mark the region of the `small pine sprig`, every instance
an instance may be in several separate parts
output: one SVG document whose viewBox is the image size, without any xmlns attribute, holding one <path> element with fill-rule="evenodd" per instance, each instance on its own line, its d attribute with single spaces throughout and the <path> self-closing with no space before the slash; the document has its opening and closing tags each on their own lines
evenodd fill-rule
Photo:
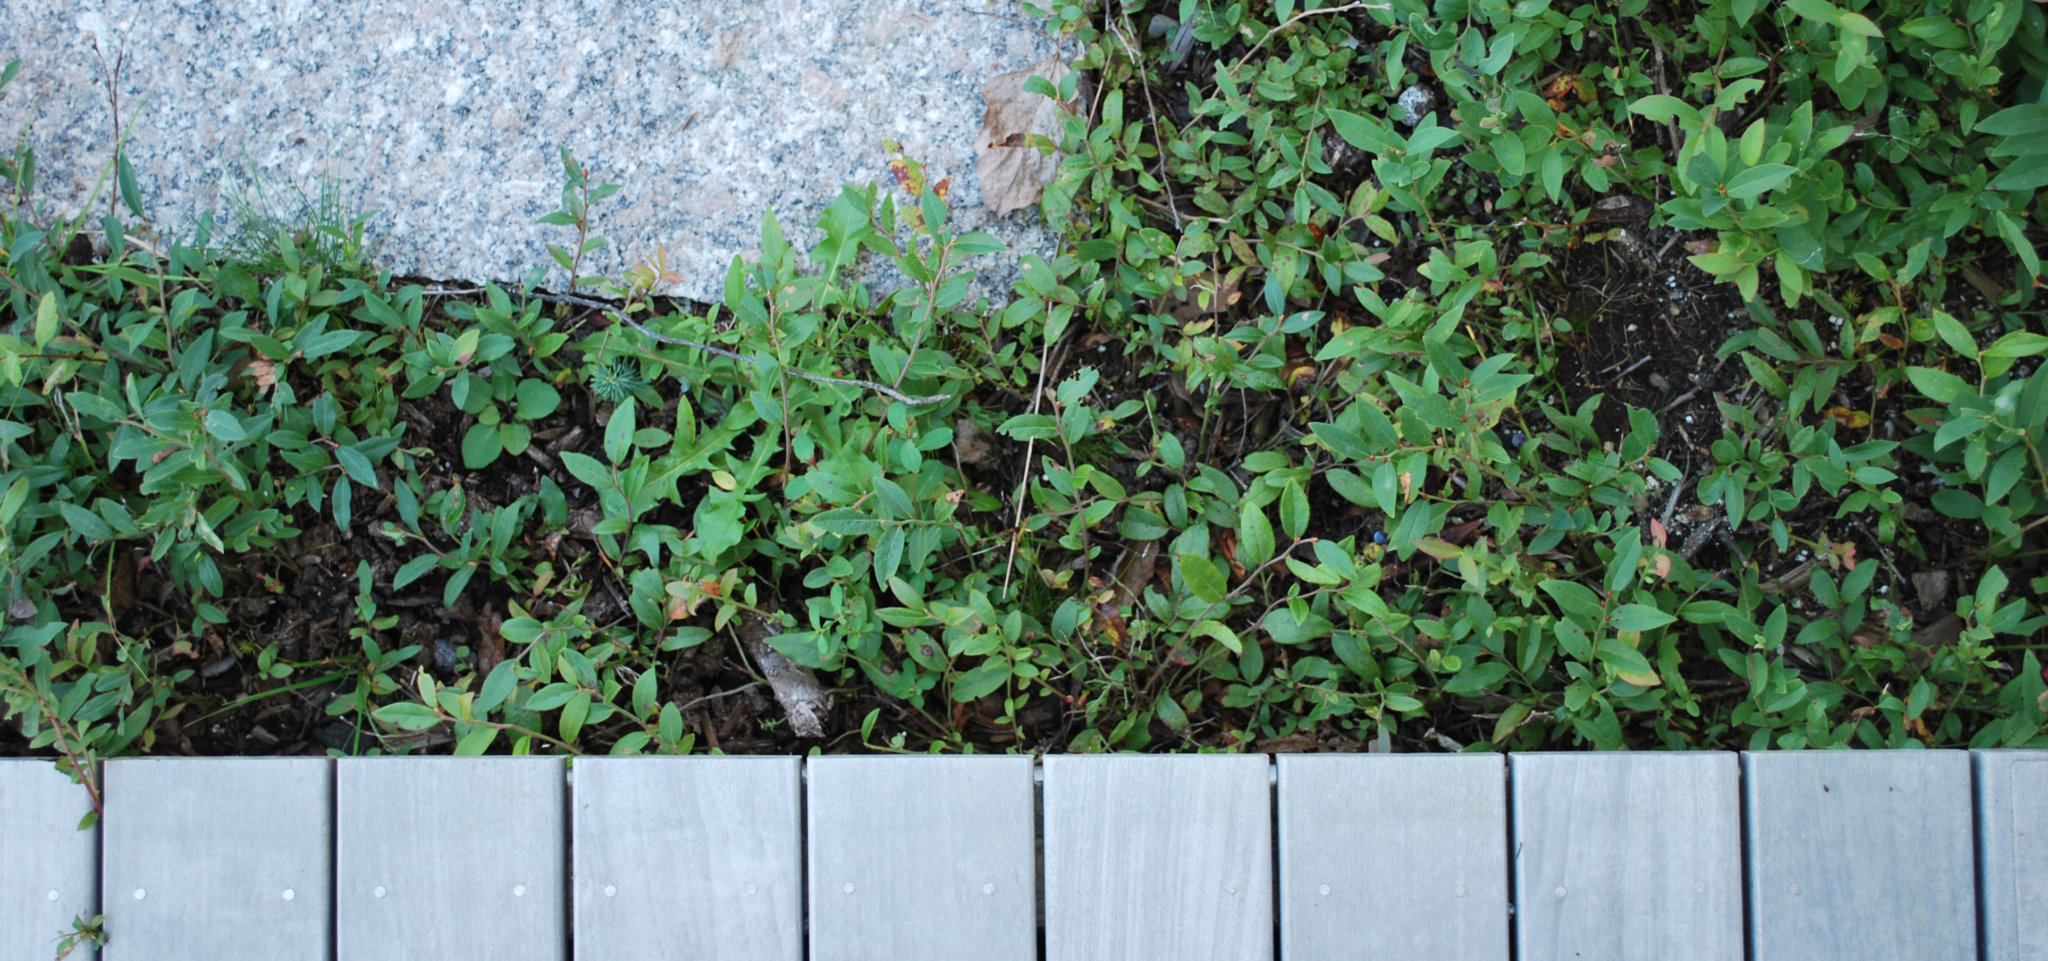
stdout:
<svg viewBox="0 0 2048 961">
<path fill-rule="evenodd" d="M 590 374 L 589 387 L 595 397 L 604 403 L 616 405 L 647 385 L 647 381 L 640 375 L 637 364 L 629 358 L 619 357 L 595 366 Z"/>
</svg>

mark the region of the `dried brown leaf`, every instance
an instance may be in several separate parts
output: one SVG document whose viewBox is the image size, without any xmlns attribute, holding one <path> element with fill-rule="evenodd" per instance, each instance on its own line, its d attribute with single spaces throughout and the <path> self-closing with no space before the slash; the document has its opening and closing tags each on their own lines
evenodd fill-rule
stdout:
<svg viewBox="0 0 2048 961">
<path fill-rule="evenodd" d="M 992 470 L 1001 466 L 1001 461 L 988 434 L 970 417 L 956 418 L 954 449 L 963 465 L 981 470 Z"/>
<path fill-rule="evenodd" d="M 823 686 L 813 671 L 790 660 L 769 645 L 768 639 L 781 631 L 773 622 L 758 613 L 749 612 L 742 615 L 737 631 L 749 655 L 754 659 L 789 719 L 792 731 L 800 737 L 815 738 L 825 736 L 824 722 L 828 718 L 834 702 L 832 694 Z"/>
<path fill-rule="evenodd" d="M 1065 107 L 1053 98 L 1024 90 L 1027 79 L 1039 75 L 1056 85 L 1071 69 L 1055 56 L 1019 70 L 993 77 L 982 89 L 987 108 L 982 129 L 977 140 L 977 173 L 982 189 L 982 203 L 998 216 L 1035 205 L 1056 173 L 1061 156 L 1045 154 L 1027 142 L 1031 134 L 1056 139 Z"/>
</svg>

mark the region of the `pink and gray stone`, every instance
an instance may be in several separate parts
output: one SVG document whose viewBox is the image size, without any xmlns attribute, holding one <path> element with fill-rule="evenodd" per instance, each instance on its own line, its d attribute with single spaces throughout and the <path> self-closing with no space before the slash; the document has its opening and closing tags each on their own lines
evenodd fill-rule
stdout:
<svg viewBox="0 0 2048 961">
<path fill-rule="evenodd" d="M 189 237 L 202 211 L 228 224 L 227 200 L 254 168 L 262 180 L 311 188 L 329 175 L 382 239 L 375 261 L 397 273 L 454 281 L 515 281 L 548 260 L 545 244 L 573 245 L 573 231 L 532 222 L 558 206 L 563 178 L 557 149 L 568 146 L 598 182 L 619 182 L 621 192 L 595 208 L 594 232 L 613 242 L 584 266 L 614 276 L 662 251 L 683 281 L 667 292 L 714 301 L 731 257 L 755 254 L 762 212 L 769 207 L 800 250 L 819 238 L 813 223 L 843 184 L 891 183 L 883 141 L 896 140 L 937 179 L 951 176 L 956 226 L 995 232 L 1012 250 L 976 265 L 997 281 L 1020 252 L 1049 252 L 1052 238 L 1033 210 L 996 218 L 982 208 L 973 169 L 984 82 L 1055 52 L 1041 25 L 1014 0 L 670 0 L 410 0 L 333 3 L 314 0 L 8 0 L 0 5 L 0 63 L 19 56 L 23 69 L 0 103 L 0 141 L 11 147 L 28 130 L 39 170 L 33 202 L 47 214 L 75 212 L 92 192 L 115 143 L 108 79 L 120 56 L 115 89 L 145 210 L 162 233 Z"/>
</svg>

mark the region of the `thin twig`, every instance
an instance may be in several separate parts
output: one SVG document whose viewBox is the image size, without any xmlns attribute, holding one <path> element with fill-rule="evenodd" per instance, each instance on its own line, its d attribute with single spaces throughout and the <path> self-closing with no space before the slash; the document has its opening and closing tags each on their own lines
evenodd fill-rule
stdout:
<svg viewBox="0 0 2048 961">
<path fill-rule="evenodd" d="M 1675 398 L 1659 411 L 1659 413 L 1667 413 L 1682 404 L 1691 399 L 1699 393 L 1700 388 L 1696 386 L 1681 394 Z"/>
<path fill-rule="evenodd" d="M 535 297 L 548 302 L 565 303 L 602 311 L 658 342 L 691 348 L 736 361 L 759 365 L 757 360 L 735 352 L 707 344 L 658 334 L 612 306 L 599 301 L 575 296 L 535 293 Z M 832 377 L 813 374 L 794 368 L 785 368 L 786 373 L 814 382 L 859 387 L 873 391 L 910 406 L 928 406 L 954 399 L 950 394 L 919 396 L 906 395 L 887 385 L 861 379 Z"/>
<path fill-rule="evenodd" d="M 738 687 L 728 690 L 705 695 L 679 705 L 678 711 L 687 711 L 707 702 L 745 692 L 763 685 L 766 681 L 753 681 Z"/>
<path fill-rule="evenodd" d="M 1113 32 L 1130 57 L 1141 81 L 1142 88 L 1147 102 L 1146 107 L 1156 147 L 1159 151 L 1159 167 L 1161 183 L 1168 196 L 1168 206 L 1177 231 L 1184 229 L 1172 185 L 1173 176 L 1168 154 L 1159 130 L 1158 106 L 1152 95 L 1149 85 L 1148 69 L 1134 44 L 1125 34 L 1119 23 Z"/>
<path fill-rule="evenodd" d="M 1340 6 L 1301 11 L 1266 33 L 1230 68 L 1233 76 L 1245 63 L 1273 37 L 1311 16 L 1338 13 L 1354 10 L 1366 9 L 1371 10 L 1391 10 L 1391 4 L 1355 2 Z"/>
<path fill-rule="evenodd" d="M 1661 522 L 1666 529 L 1670 529 L 1675 512 L 1675 508 L 1683 492 L 1691 479 L 1687 477 L 1683 477 L 1674 487 L 1661 516 Z"/>
<path fill-rule="evenodd" d="M 1012 540 L 1006 563 L 1003 596 L 1008 597 L 1013 574 L 1015 557 L 1021 543 L 1023 516 L 1036 439 L 1035 435 L 1028 440 L 1022 474 L 1019 481 L 1015 512 L 1011 532 Z M 1042 341 L 1038 385 L 1034 390 L 1030 412 L 1035 415 L 1040 407 L 1048 374 L 1047 364 L 1052 341 Z"/>
<path fill-rule="evenodd" d="M 1670 96 L 1669 86 L 1665 76 L 1665 55 L 1660 44 L 1653 35 L 1650 39 L 1654 50 L 1656 68 L 1655 81 L 1659 95 Z M 1671 144 L 1672 154 L 1672 163 L 1676 163 L 1683 144 L 1674 118 L 1666 121 L 1665 128 Z"/>
</svg>

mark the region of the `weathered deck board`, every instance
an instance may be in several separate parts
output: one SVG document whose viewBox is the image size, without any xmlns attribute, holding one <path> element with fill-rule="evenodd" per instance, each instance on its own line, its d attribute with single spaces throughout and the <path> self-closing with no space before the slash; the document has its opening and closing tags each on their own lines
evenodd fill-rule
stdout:
<svg viewBox="0 0 2048 961">
<path fill-rule="evenodd" d="M 1511 755 L 1515 865 L 1517 957 L 1522 961 L 1585 958 L 1656 961 L 1742 961 L 1743 902 L 1736 756 L 1727 753 L 1613 754 L 1560 753 Z"/>
<path fill-rule="evenodd" d="M 1744 752 L 1752 960 L 1757 961 L 1973 961 L 1977 957 L 1970 759 L 1966 751 L 1876 751 Z"/>
<path fill-rule="evenodd" d="M 337 961 L 376 961 L 429 958 L 439 961 L 559 961 L 567 955 L 565 843 L 565 768 L 561 758 L 346 758 L 337 762 L 336 873 Z"/>
<path fill-rule="evenodd" d="M 800 757 L 735 758 L 587 758 L 575 762 L 572 788 L 574 949 L 578 959 L 668 958 L 801 961 L 802 955 L 802 827 L 800 819 Z"/>
<path fill-rule="evenodd" d="M 1281 956 L 1289 961 L 1435 959 L 1442 961 L 1506 961 L 1509 956 L 1505 782 L 1501 755 L 1416 755 L 1282 755 L 1278 760 L 1278 813 Z M 1389 898 L 1388 880 L 1398 879 L 1399 895 Z"/>
<path fill-rule="evenodd" d="M 1182 959 L 1272 961 L 1274 936 L 1271 796 L 1265 755 L 1215 756 L 1047 756 L 1044 766 L 1044 868 L 1047 961 L 1178 961 Z"/>
<path fill-rule="evenodd" d="M 957 961 L 1035 961 L 1036 945 L 1032 763 L 1030 757 L 837 757 L 809 759 L 807 797 L 811 960 L 816 961 Z"/>
<path fill-rule="evenodd" d="M 103 952 L 106 961 L 327 961 L 332 895 L 332 765 L 324 758 L 134 758 L 109 760 L 105 765 L 103 895 L 109 941 Z"/>
<path fill-rule="evenodd" d="M 2048 958 L 2048 751 L 1981 750 L 1972 752 L 1977 787 L 1979 888 L 1985 961 L 2040 961 Z"/>
<path fill-rule="evenodd" d="M 77 917 L 90 918 L 99 911 L 97 829 L 78 830 L 77 825 L 92 810 L 88 792 L 48 761 L 0 759 L 0 961 L 46 961 L 54 956 L 56 944 Z M 84 949 L 72 956 L 79 961 L 89 961 L 92 952 Z"/>
</svg>

